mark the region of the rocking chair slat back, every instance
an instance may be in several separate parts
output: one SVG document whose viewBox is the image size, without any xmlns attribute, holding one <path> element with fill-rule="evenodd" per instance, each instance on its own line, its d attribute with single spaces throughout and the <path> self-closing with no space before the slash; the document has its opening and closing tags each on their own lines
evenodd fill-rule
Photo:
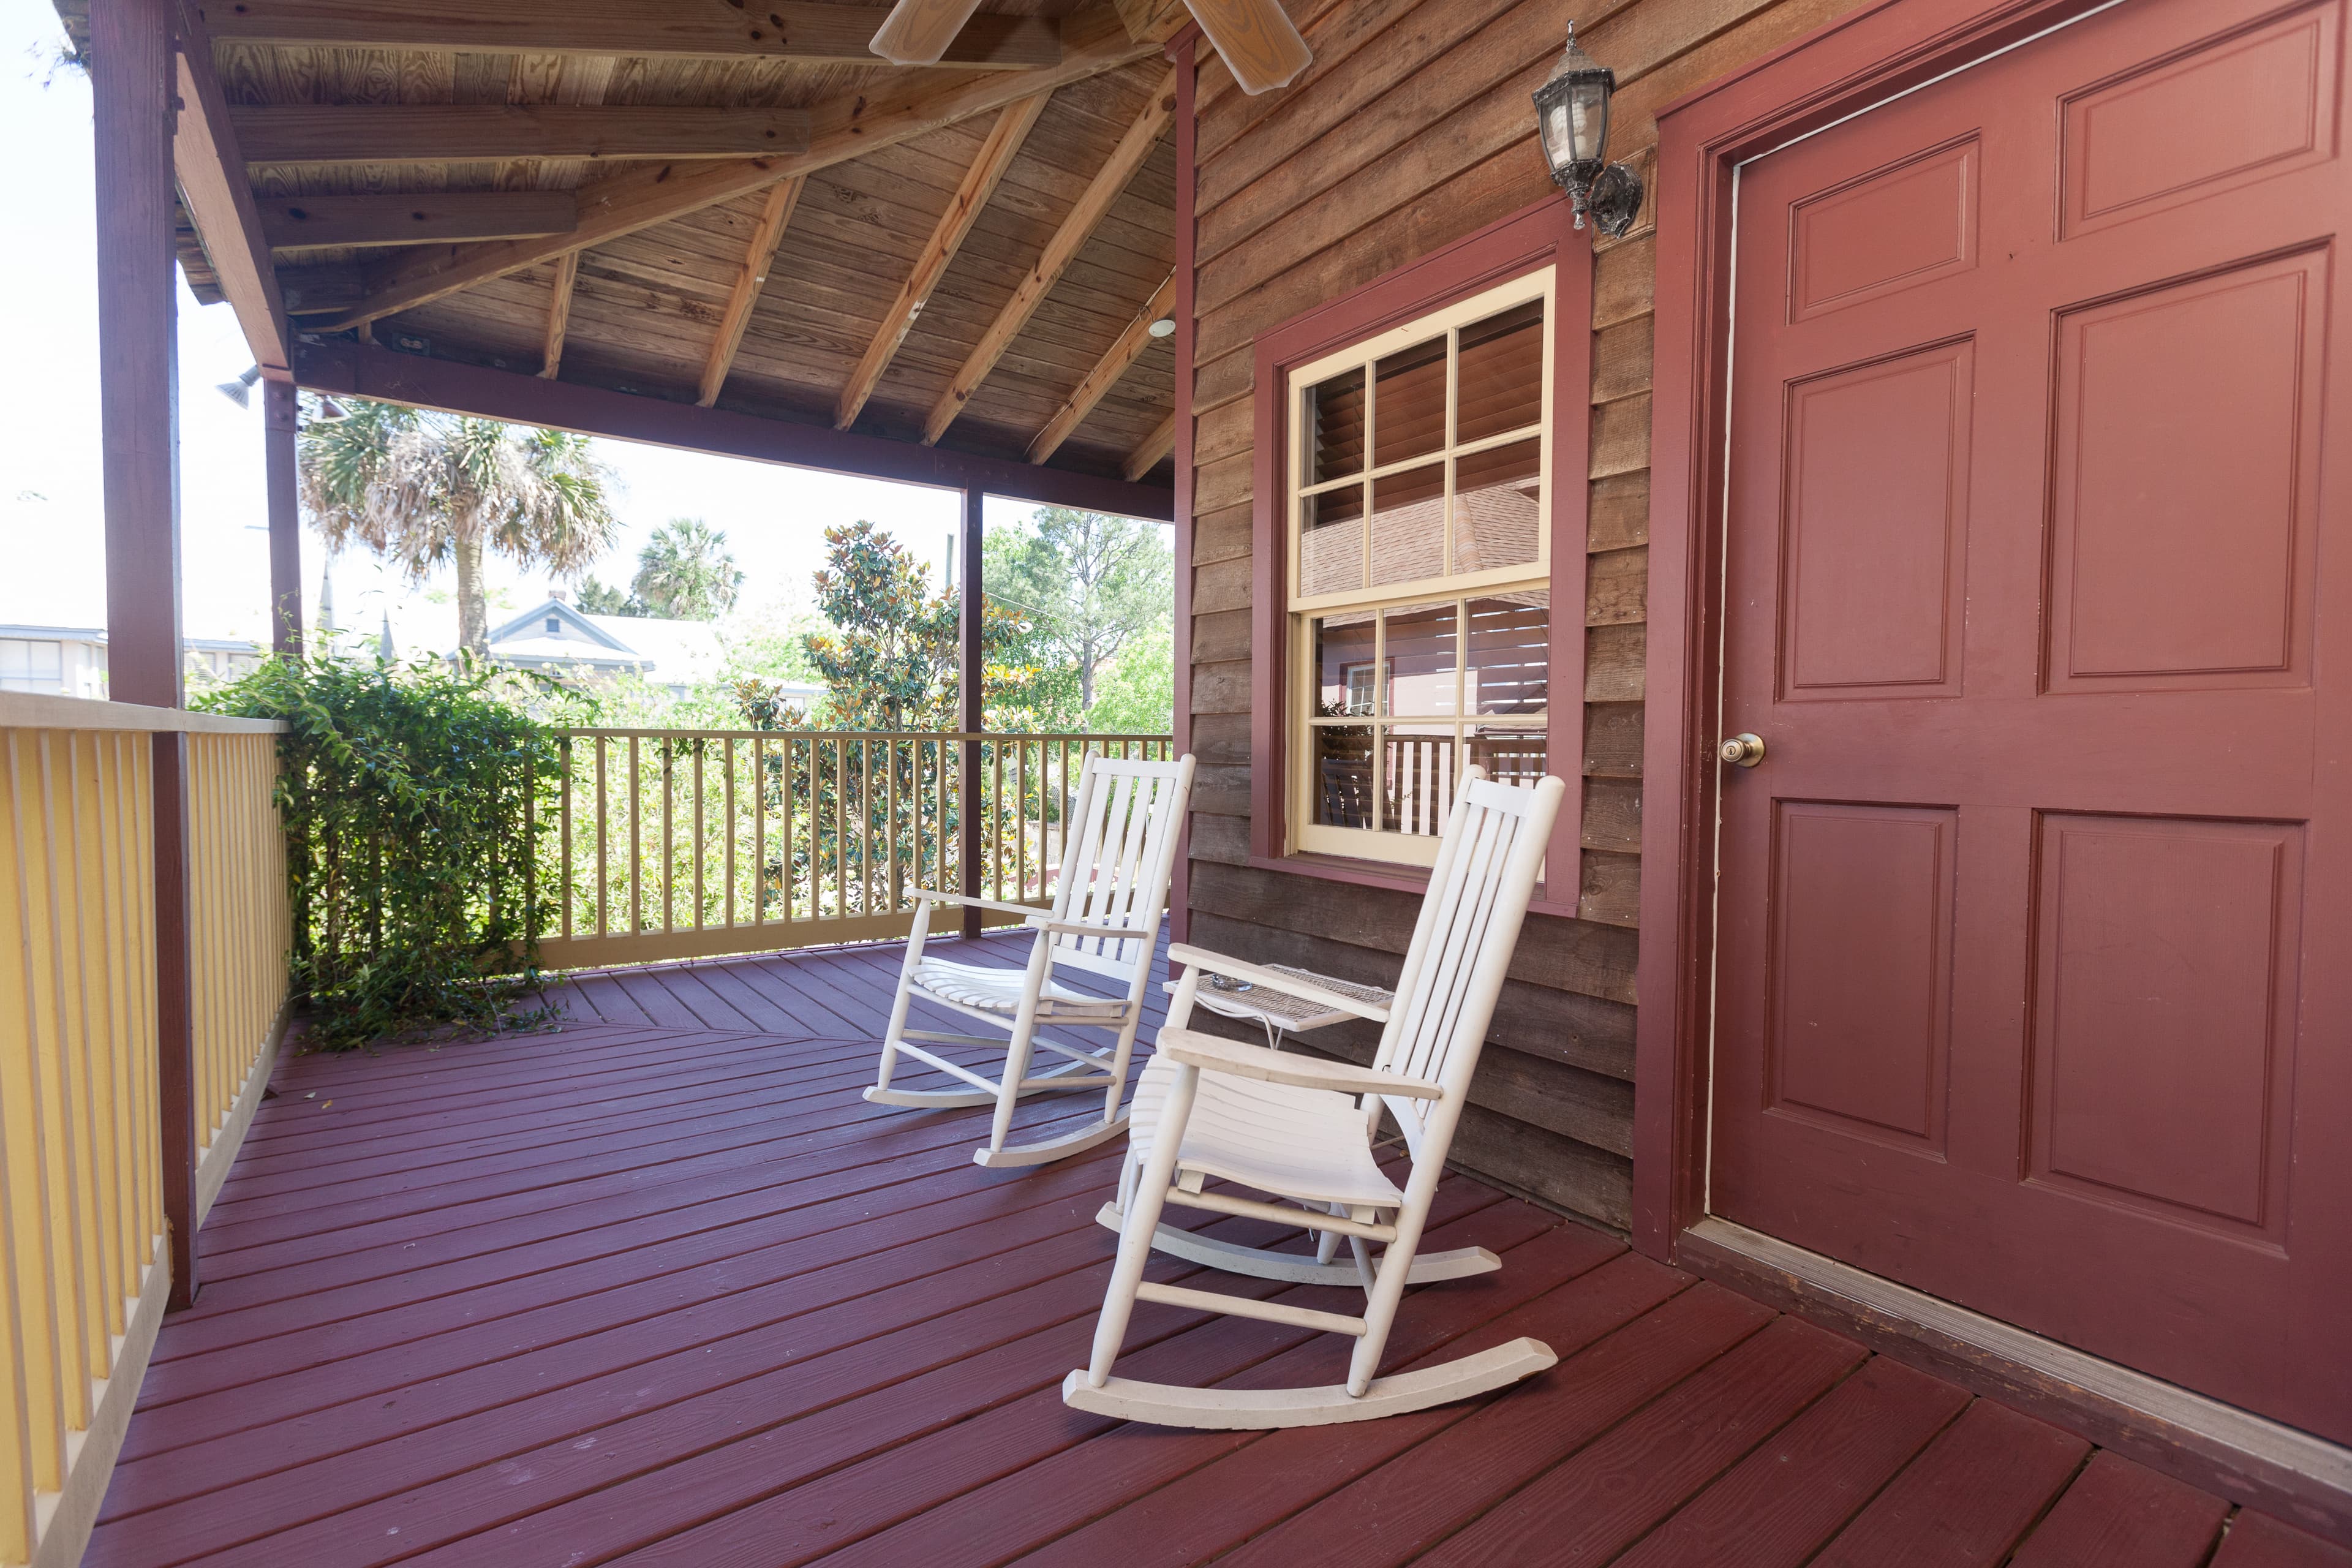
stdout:
<svg viewBox="0 0 2352 1568">
<path fill-rule="evenodd" d="M 1178 804 L 1183 783 L 1183 762 L 1158 763 L 1091 758 L 1086 767 L 1075 812 L 1076 852 L 1064 863 L 1053 910 L 1053 918 L 1125 925 L 1155 932 L 1163 909 L 1181 816 Z M 1125 939 L 1066 934 L 1055 940 L 1052 962 L 1127 980 L 1150 961 L 1156 945 L 1152 936 Z"/>
</svg>

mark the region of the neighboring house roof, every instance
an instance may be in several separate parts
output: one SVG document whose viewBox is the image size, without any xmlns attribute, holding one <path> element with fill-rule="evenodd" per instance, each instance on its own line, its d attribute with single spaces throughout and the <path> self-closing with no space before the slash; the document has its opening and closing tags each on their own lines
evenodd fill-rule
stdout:
<svg viewBox="0 0 2352 1568">
<path fill-rule="evenodd" d="M 688 683 L 716 670 L 723 652 L 715 626 L 703 621 L 587 615 L 565 601 L 551 598 L 489 631 L 489 653 L 496 661 L 516 668 L 579 667 L 614 671 L 635 669 L 675 686 Z"/>
<path fill-rule="evenodd" d="M 22 624 L 0 624 L 0 638 L 106 644 L 110 639 L 104 627 L 79 627 Z M 252 639 L 182 637 L 183 650 L 251 653 L 260 651 L 262 645 Z"/>
</svg>

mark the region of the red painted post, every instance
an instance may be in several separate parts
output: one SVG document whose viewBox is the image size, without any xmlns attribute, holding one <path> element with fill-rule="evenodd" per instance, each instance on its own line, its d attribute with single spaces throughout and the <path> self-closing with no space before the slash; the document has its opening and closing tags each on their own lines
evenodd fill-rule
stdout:
<svg viewBox="0 0 2352 1568">
<path fill-rule="evenodd" d="M 961 890 L 968 898 L 983 896 L 982 814 L 986 804 L 980 736 L 984 721 L 983 578 L 984 493 L 976 487 L 963 489 L 959 550 L 961 564 L 959 679 L 960 726 L 964 732 L 960 770 Z M 962 935 L 976 939 L 982 932 L 981 910 L 968 906 L 963 909 Z"/>
<path fill-rule="evenodd" d="M 283 656 L 299 653 L 302 641 L 299 497 L 297 470 L 298 392 L 291 381 L 266 380 L 263 384 L 265 422 L 265 455 L 274 651 Z"/>
<path fill-rule="evenodd" d="M 1168 44 L 1167 52 L 1178 73 L 1173 128 L 1176 155 L 1174 346 L 1174 399 L 1173 643 L 1171 754 L 1181 758 L 1191 747 L 1193 551 L 1195 290 L 1197 169 L 1195 110 L 1198 24 L 1190 24 Z M 1171 941 L 1190 942 L 1190 813 L 1180 826 L 1168 919 Z"/>
<path fill-rule="evenodd" d="M 118 701 L 178 708 L 183 700 L 179 578 L 173 142 L 176 75 L 174 9 L 170 0 L 93 0 L 90 8 L 101 382 L 102 458 L 108 589 L 110 695 Z M 184 735 L 154 734 L 152 779 L 161 1161 L 175 1309 L 194 1300 L 194 1126 Z"/>
</svg>

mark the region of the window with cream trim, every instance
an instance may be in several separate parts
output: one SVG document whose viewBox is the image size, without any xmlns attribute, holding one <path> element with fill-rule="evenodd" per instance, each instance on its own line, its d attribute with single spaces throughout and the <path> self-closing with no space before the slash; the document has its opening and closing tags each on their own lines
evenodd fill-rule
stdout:
<svg viewBox="0 0 2352 1568">
<path fill-rule="evenodd" d="M 1290 848 L 1428 866 L 1463 769 L 1474 763 L 1501 781 L 1530 784 L 1547 771 L 1550 550 L 1545 501 L 1551 452 L 1553 268 L 1546 268 L 1290 371 L 1287 513 L 1290 658 Z"/>
</svg>

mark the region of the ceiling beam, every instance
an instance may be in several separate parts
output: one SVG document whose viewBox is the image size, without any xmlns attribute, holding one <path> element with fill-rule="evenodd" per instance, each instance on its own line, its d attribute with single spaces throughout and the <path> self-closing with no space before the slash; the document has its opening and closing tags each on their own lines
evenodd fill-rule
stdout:
<svg viewBox="0 0 2352 1568">
<path fill-rule="evenodd" d="M 1175 416 L 1172 411 L 1131 450 L 1122 465 L 1123 476 L 1130 482 L 1138 481 L 1173 452 Z"/>
<path fill-rule="evenodd" d="M 577 205 L 572 193 L 557 191 L 478 191 L 390 195 L 331 195 L 265 198 L 258 203 L 265 237 L 273 249 L 333 247 L 369 247 L 495 240 L 571 234 L 578 226 Z"/>
<path fill-rule="evenodd" d="M 751 313 L 766 282 L 769 270 L 805 182 L 805 176 L 792 176 L 771 187 L 702 372 L 696 403 L 706 409 L 714 405 L 740 347 Z"/>
<path fill-rule="evenodd" d="M 1051 93 L 1038 93 L 1013 102 L 1003 110 L 946 208 L 893 303 L 837 399 L 834 421 L 835 429 L 849 429 L 873 391 L 1049 100 Z"/>
<path fill-rule="evenodd" d="M 1061 446 L 1154 340 L 1150 329 L 1153 323 L 1167 317 L 1174 303 L 1175 276 L 1171 273 L 1110 348 L 1085 377 L 1032 443 L 1026 457 L 1031 463 L 1043 463 Z"/>
<path fill-rule="evenodd" d="M 243 0 L 211 8 L 215 37 L 243 41 L 432 51 L 831 61 L 881 65 L 868 47 L 888 9 L 778 0 L 741 6 L 724 0 L 427 0 L 420 5 L 387 0 Z M 1051 68 L 1061 61 L 1062 40 L 1054 20 L 1031 16 L 978 16 L 957 35 L 940 65 L 969 68 L 1028 69 Z"/>
<path fill-rule="evenodd" d="M 1158 80 L 1143 109 L 1045 247 L 1037 264 L 1023 280 L 928 414 L 923 438 L 926 445 L 935 443 L 961 413 L 968 400 L 990 374 L 1169 127 L 1172 118 L 1176 76 L 1172 68 Z"/>
<path fill-rule="evenodd" d="M 1173 519 L 1173 490 L 1009 459 L 922 447 L 907 442 L 639 395 L 344 342 L 298 343 L 295 366 L 299 385 L 332 395 L 353 395 L 515 423 L 814 469 L 953 489 L 971 488 L 1013 500 L 1164 521 Z"/>
<path fill-rule="evenodd" d="M 810 117 L 799 110 L 555 104 L 278 104 L 235 106 L 228 111 L 247 164 L 360 163 L 383 164 L 551 158 L 614 159 L 744 158 L 806 151 Z"/>
<path fill-rule="evenodd" d="M 546 261 L 564 249 L 599 244 L 772 184 L 887 148 L 978 114 L 992 112 L 1024 96 L 1095 77 L 1148 57 L 1152 48 L 1131 40 L 1109 5 L 1099 3 L 1062 21 L 1065 53 L 1061 65 L 1033 72 L 970 74 L 958 80 L 919 70 L 897 71 L 863 92 L 827 101 L 813 109 L 810 145 L 806 153 L 755 160 L 708 162 L 682 171 L 668 163 L 615 172 L 579 189 L 580 227 L 567 239 L 503 242 L 416 253 L 372 268 L 363 299 L 312 328 L 332 331 L 446 296 L 498 276 Z"/>
<path fill-rule="evenodd" d="M 289 374 L 292 333 L 227 104 L 214 71 L 211 45 L 193 7 L 183 7 L 181 47 L 175 68 L 181 110 L 174 118 L 173 163 L 183 202 L 259 369 L 270 380 L 285 380 Z"/>
<path fill-rule="evenodd" d="M 555 262 L 551 300 L 543 339 L 541 378 L 554 380 L 558 374 L 568 329 L 568 321 L 582 253 L 576 249 L 563 253 Z"/>
</svg>

